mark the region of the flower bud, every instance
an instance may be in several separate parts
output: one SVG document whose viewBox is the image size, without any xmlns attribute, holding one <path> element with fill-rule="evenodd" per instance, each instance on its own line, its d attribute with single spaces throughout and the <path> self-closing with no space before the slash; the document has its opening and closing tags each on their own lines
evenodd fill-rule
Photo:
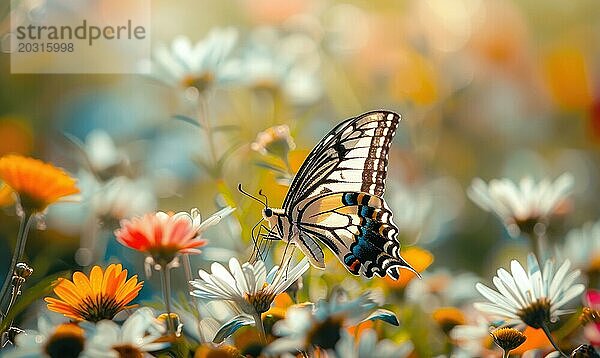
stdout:
<svg viewBox="0 0 600 358">
<path fill-rule="evenodd" d="M 26 263 L 21 262 L 16 264 L 14 271 L 14 275 L 15 275 L 21 278 L 25 279 L 32 275 L 33 271 L 33 268 L 29 267 Z"/>
</svg>

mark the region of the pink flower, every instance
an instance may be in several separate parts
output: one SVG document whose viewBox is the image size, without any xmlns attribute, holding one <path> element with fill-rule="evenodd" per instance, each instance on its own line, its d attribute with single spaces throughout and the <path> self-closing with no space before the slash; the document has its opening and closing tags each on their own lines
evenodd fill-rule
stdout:
<svg viewBox="0 0 600 358">
<path fill-rule="evenodd" d="M 148 254 L 156 263 L 168 264 L 179 254 L 197 254 L 201 252 L 198 248 L 205 245 L 207 241 L 200 238 L 198 229 L 194 224 L 190 217 L 182 215 L 170 215 L 163 212 L 158 212 L 154 214 L 146 214 L 141 217 L 135 217 L 130 220 L 121 220 L 121 227 L 114 232 L 118 241 L 125 246 Z"/>
<path fill-rule="evenodd" d="M 591 289 L 587 291 L 585 298 L 585 304 L 588 306 L 583 309 L 581 319 L 584 325 L 584 334 L 587 340 L 594 346 L 600 346 L 600 291 Z"/>
</svg>

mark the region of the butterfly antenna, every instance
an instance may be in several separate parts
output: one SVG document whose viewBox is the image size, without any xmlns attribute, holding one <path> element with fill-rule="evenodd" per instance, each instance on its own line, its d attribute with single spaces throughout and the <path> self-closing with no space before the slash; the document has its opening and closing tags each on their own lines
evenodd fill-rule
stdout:
<svg viewBox="0 0 600 358">
<path fill-rule="evenodd" d="M 267 209 L 268 205 L 268 198 L 262 191 L 262 189 L 259 190 L 259 195 L 263 196 L 265 200 L 264 204 Z"/>
<path fill-rule="evenodd" d="M 247 192 L 242 188 L 242 183 L 238 184 L 238 190 L 243 194 L 257 201 L 266 207 L 267 207 L 267 203 L 254 196 Z"/>
</svg>

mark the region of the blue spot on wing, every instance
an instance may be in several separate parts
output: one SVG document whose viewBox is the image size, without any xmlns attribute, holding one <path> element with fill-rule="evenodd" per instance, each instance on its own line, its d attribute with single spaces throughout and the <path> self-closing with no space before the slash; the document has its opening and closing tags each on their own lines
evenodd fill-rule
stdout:
<svg viewBox="0 0 600 358">
<path fill-rule="evenodd" d="M 353 206 L 358 204 L 358 193 L 354 192 L 350 192 L 352 193 L 344 193 L 342 197 L 342 203 L 345 205 L 349 206 Z"/>
</svg>

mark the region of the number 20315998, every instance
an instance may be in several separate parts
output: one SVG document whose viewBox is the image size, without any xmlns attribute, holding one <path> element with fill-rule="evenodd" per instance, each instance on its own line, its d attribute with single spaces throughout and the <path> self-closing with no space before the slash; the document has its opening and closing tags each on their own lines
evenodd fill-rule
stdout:
<svg viewBox="0 0 600 358">
<path fill-rule="evenodd" d="M 17 48 L 17 52 L 31 53 L 52 52 L 59 52 L 63 53 L 68 52 L 75 52 L 74 43 L 70 42 L 19 42 Z"/>
</svg>

